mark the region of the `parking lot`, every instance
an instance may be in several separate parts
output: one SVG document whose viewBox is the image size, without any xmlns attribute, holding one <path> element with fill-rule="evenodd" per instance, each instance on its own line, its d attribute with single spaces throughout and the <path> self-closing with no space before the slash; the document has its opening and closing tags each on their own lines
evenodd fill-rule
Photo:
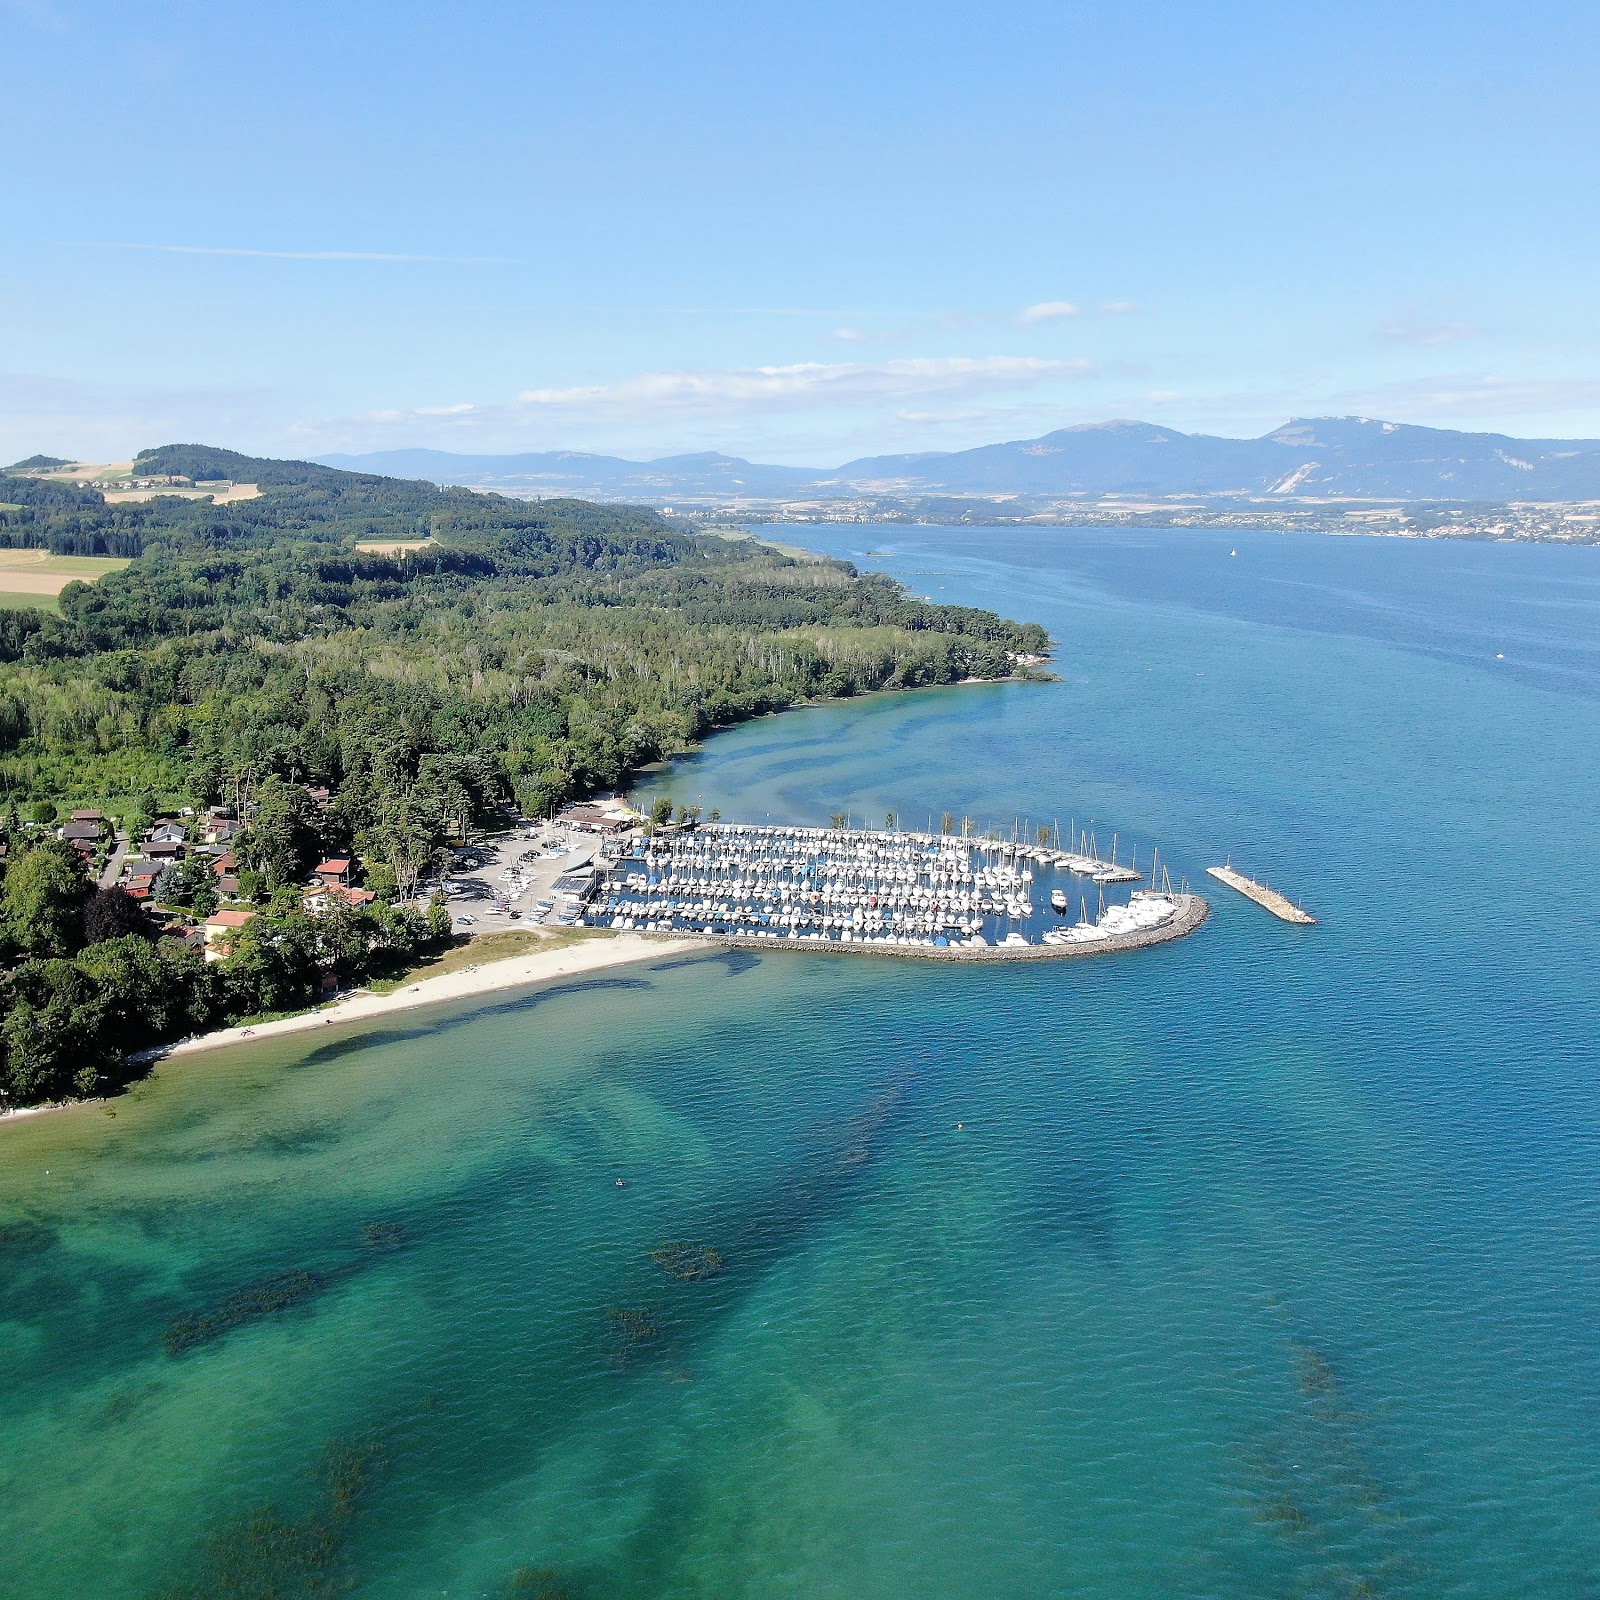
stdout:
<svg viewBox="0 0 1600 1600">
<path fill-rule="evenodd" d="M 544 827 L 490 839 L 455 851 L 454 867 L 443 885 L 454 931 L 461 935 L 523 925 L 568 925 L 565 899 L 553 889 L 558 878 L 590 864 L 603 842 L 594 835 L 559 827 Z"/>
</svg>

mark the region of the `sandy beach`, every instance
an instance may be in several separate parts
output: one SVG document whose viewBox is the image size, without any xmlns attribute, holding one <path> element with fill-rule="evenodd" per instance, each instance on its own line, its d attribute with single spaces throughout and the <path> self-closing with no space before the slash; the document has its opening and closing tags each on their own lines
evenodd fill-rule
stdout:
<svg viewBox="0 0 1600 1600">
<path fill-rule="evenodd" d="M 557 948 L 495 960 L 406 985 L 388 993 L 356 992 L 321 1009 L 270 1022 L 221 1029 L 142 1053 L 134 1059 L 160 1060 L 327 1027 L 373 1020 L 396 1012 L 584 974 L 641 961 L 656 961 L 708 948 L 706 941 L 647 937 L 626 933 L 593 937 Z M 71 1101 L 0 1113 L 0 1127 L 53 1111 L 100 1102 Z"/>
<path fill-rule="evenodd" d="M 658 960 L 708 947 L 703 940 L 650 938 L 635 934 L 619 934 L 493 961 L 403 986 L 386 994 L 358 992 L 313 1012 L 247 1027 L 221 1029 L 167 1046 L 150 1054 L 161 1059 L 340 1024 L 365 1021 L 415 1007 L 461 999 L 646 960 Z"/>
</svg>

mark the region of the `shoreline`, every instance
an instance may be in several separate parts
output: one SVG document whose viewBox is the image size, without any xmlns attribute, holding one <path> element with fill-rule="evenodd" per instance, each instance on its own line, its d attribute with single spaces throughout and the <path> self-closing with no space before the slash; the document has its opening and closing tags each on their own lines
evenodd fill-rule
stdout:
<svg viewBox="0 0 1600 1600">
<path fill-rule="evenodd" d="M 412 983 L 382 995 L 359 989 L 323 1008 L 251 1026 L 230 1026 L 137 1053 L 128 1060 L 153 1065 L 188 1055 L 346 1024 L 367 1022 L 404 1011 L 639 962 L 653 961 L 708 948 L 708 941 L 686 938 L 675 939 L 625 933 L 590 938 L 550 950 L 511 956 Z M 0 1128 L 48 1114 L 113 1103 L 115 1095 L 0 1111 Z"/>
<path fill-rule="evenodd" d="M 995 947 L 981 951 L 718 935 L 604 932 L 579 943 L 507 957 L 412 983 L 382 995 L 359 989 L 325 1007 L 268 1022 L 219 1029 L 133 1054 L 127 1060 L 153 1066 L 179 1057 L 331 1027 L 373 1021 L 398 1012 L 535 985 L 555 979 L 686 954 L 738 947 L 755 951 L 870 956 L 980 964 L 1059 959 L 1129 951 L 1186 937 L 1209 920 L 1209 905 L 1201 896 L 1179 896 L 1179 915 L 1157 928 L 1075 946 Z M 46 1115 L 114 1103 L 114 1094 L 0 1111 L 0 1128 Z"/>
<path fill-rule="evenodd" d="M 506 957 L 406 985 L 382 995 L 358 990 L 322 1009 L 259 1024 L 220 1029 L 145 1052 L 135 1059 L 162 1061 L 184 1055 L 346 1023 L 364 1021 L 398 1011 L 475 996 L 639 961 L 652 960 L 700 947 L 690 939 L 663 941 L 625 933 L 606 938 L 593 938 L 551 950 Z"/>
</svg>

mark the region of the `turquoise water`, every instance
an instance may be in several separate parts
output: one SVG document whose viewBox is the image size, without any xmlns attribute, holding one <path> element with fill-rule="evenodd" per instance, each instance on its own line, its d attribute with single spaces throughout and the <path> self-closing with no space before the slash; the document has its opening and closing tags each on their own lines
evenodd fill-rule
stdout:
<svg viewBox="0 0 1600 1600">
<path fill-rule="evenodd" d="M 1214 920 L 1192 940 L 1123 958 L 976 970 L 794 955 L 702 959 L 402 1018 L 385 1029 L 261 1045 L 169 1067 L 116 1107 L 0 1129 L 0 1592 L 30 1597 L 234 1595 L 685 1597 L 1579 1597 L 1599 1593 L 1600 1137 L 1593 863 L 1600 858 L 1600 551 L 1169 532 L 848 529 L 815 541 L 903 575 L 917 591 L 1042 619 L 1061 641 L 1060 684 L 965 687 L 801 711 L 723 735 L 660 785 L 737 817 L 1072 818 L 1162 854 L 1191 879 L 1224 856 L 1291 889 L 1324 920 L 1295 930 L 1216 888 Z M 723 1271 L 679 1281 L 651 1257 L 667 1241 L 720 1251 Z"/>
</svg>

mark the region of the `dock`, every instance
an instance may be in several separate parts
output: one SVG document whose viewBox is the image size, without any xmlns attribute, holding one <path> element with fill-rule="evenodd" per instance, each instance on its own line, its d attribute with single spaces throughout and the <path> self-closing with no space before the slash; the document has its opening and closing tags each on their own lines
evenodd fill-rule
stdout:
<svg viewBox="0 0 1600 1600">
<path fill-rule="evenodd" d="M 1299 925 L 1316 925 L 1317 919 L 1280 893 L 1238 872 L 1229 865 L 1205 869 L 1209 875 L 1253 901 L 1284 921 Z"/>
<path fill-rule="evenodd" d="M 946 959 L 1020 959 L 1139 948 L 1189 934 L 1206 919 L 1205 901 L 1164 876 L 1160 888 L 1136 889 L 1124 899 L 1107 891 L 1141 881 L 1136 870 L 1102 858 L 1097 850 L 1063 851 L 1049 844 L 941 833 L 716 822 L 631 839 L 577 897 L 586 926 L 711 939 L 733 945 L 929 956 Z M 1070 912 L 1072 879 L 1091 879 L 1095 897 L 1079 892 L 1077 921 Z"/>
</svg>

